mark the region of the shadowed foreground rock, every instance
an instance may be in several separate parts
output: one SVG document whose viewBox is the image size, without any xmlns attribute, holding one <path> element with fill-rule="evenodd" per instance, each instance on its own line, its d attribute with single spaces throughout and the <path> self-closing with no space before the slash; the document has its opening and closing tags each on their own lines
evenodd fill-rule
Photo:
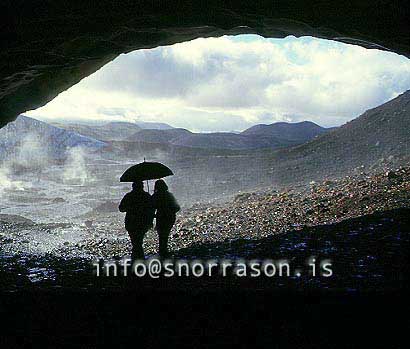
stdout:
<svg viewBox="0 0 410 349">
<path fill-rule="evenodd" d="M 46 290 L 56 292 L 74 290 L 85 290 L 89 292 L 124 292 L 131 289 L 146 290 L 152 289 L 193 291 L 226 289 L 235 290 L 291 290 L 304 293 L 313 291 L 318 292 L 327 291 L 349 293 L 365 292 L 376 293 L 397 292 L 402 293 L 407 290 L 409 278 L 408 262 L 410 251 L 410 209 L 396 209 L 343 221 L 339 223 L 306 228 L 260 239 L 240 239 L 222 243 L 207 243 L 177 251 L 173 256 L 178 259 L 191 260 L 229 259 L 234 260 L 258 260 L 269 259 L 276 260 L 287 259 L 291 268 L 290 277 L 251 277 L 249 273 L 243 278 L 228 273 L 227 278 L 219 275 L 198 277 L 188 276 L 153 279 L 149 277 L 123 276 L 95 276 L 95 269 L 88 260 L 47 257 L 12 256 L 0 259 L 2 291 Z M 333 275 L 329 277 L 311 275 L 308 264 L 310 257 L 315 257 L 317 261 L 327 260 L 331 262 Z M 300 271 L 301 276 L 296 276 L 296 271 Z"/>
</svg>

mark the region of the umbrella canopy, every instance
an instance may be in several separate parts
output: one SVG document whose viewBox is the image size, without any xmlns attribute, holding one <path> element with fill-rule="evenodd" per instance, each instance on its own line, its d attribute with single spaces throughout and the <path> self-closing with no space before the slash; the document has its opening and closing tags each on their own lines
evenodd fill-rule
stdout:
<svg viewBox="0 0 410 349">
<path fill-rule="evenodd" d="M 120 182 L 131 182 L 149 180 L 162 178 L 168 176 L 173 175 L 173 172 L 166 166 L 158 162 L 147 162 L 143 162 L 132 166 L 126 170 L 120 178 Z"/>
</svg>

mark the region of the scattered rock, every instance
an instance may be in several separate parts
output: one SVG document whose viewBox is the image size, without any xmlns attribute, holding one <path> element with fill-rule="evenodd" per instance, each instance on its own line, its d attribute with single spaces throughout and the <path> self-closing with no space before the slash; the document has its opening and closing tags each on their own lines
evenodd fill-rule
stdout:
<svg viewBox="0 0 410 349">
<path fill-rule="evenodd" d="M 93 210 L 94 212 L 103 213 L 118 212 L 118 202 L 108 201 L 105 202 L 99 205 Z"/>
<path fill-rule="evenodd" d="M 67 201 L 63 198 L 59 197 L 55 198 L 52 200 L 52 203 L 64 203 Z"/>
<path fill-rule="evenodd" d="M 36 223 L 31 220 L 26 218 L 19 215 L 5 214 L 0 214 L 0 222 L 12 223 L 23 224 L 28 224 L 33 225 Z"/>
</svg>

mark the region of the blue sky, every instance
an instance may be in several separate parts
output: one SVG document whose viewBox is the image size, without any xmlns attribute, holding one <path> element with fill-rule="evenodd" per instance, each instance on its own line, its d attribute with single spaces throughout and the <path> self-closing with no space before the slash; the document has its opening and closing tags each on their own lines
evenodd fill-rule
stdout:
<svg viewBox="0 0 410 349">
<path fill-rule="evenodd" d="M 166 122 L 174 126 L 187 128 L 194 131 L 220 131 L 241 130 L 258 123 L 271 123 L 279 121 L 297 122 L 304 120 L 311 120 L 323 126 L 338 126 L 356 117 L 368 109 L 384 103 L 410 88 L 410 60 L 397 54 L 308 37 L 299 38 L 267 39 L 254 35 L 239 35 L 195 40 L 174 45 L 147 50 L 139 50 L 119 57 L 66 91 L 42 108 L 28 112 L 30 116 L 45 120 L 71 119 L 76 120 L 104 120 L 131 121 L 136 120 Z"/>
</svg>

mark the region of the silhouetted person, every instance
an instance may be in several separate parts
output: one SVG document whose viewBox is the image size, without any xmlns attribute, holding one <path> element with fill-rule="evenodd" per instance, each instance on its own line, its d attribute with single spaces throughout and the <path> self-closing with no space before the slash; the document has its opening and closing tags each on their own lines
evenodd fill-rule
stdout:
<svg viewBox="0 0 410 349">
<path fill-rule="evenodd" d="M 176 218 L 176 213 L 181 209 L 172 193 L 169 192 L 167 184 L 162 180 L 156 180 L 154 188 L 154 193 L 152 197 L 154 206 L 156 210 L 156 229 L 158 233 L 159 237 L 159 253 L 161 257 L 166 257 L 168 254 L 168 239 L 172 228 L 175 222 Z"/>
<path fill-rule="evenodd" d="M 129 234 L 132 245 L 132 259 L 144 259 L 143 240 L 146 233 L 153 225 L 154 212 L 155 212 L 151 195 L 144 191 L 142 181 L 132 183 L 132 191 L 126 194 L 119 205 L 120 212 L 126 212 L 125 221 L 125 227 Z"/>
</svg>

